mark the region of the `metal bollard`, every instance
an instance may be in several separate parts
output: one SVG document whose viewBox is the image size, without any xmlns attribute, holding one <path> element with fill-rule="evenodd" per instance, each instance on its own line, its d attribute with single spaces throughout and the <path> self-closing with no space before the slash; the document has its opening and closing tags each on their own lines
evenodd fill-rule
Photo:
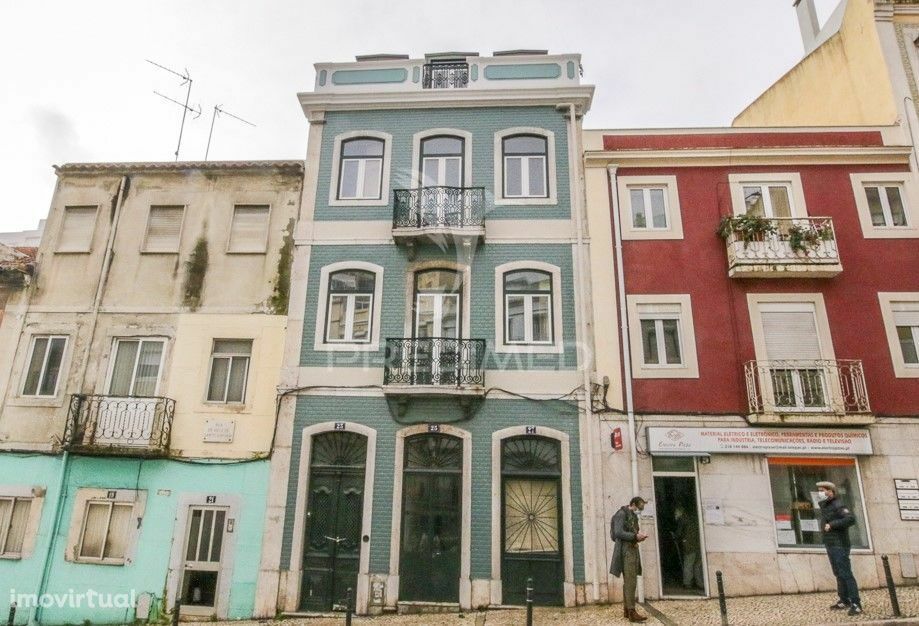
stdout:
<svg viewBox="0 0 919 626">
<path fill-rule="evenodd" d="M 526 626 L 533 626 L 533 600 L 532 596 L 533 592 L 533 581 L 532 577 L 528 577 L 526 583 Z"/>
<path fill-rule="evenodd" d="M 721 626 L 728 626 L 727 608 L 723 580 L 723 574 L 719 569 L 716 573 L 717 590 L 718 590 L 719 607 L 721 619 Z"/>
<path fill-rule="evenodd" d="M 889 595 L 894 617 L 901 617 L 901 612 L 892 575 L 889 562 L 889 559 L 887 555 L 881 555 L 886 581 L 887 588 Z"/>
<path fill-rule="evenodd" d="M 8 623 L 7 621 L 8 626 L 13 626 L 15 618 L 16 610 L 16 602 L 11 602 L 8 617 Z"/>
<path fill-rule="evenodd" d="M 172 626 L 176 626 L 179 624 L 179 620 L 181 607 L 181 600 L 177 597 L 173 610 L 171 618 L 171 622 Z"/>
<path fill-rule="evenodd" d="M 353 604 L 353 590 L 350 586 L 347 590 L 346 610 L 345 619 L 345 626 L 351 626 L 352 622 Z"/>
</svg>

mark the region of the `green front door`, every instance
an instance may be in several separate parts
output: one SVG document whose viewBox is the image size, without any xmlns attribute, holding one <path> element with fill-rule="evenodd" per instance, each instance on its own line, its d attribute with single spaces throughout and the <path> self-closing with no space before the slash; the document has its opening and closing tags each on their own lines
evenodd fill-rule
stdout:
<svg viewBox="0 0 919 626">
<path fill-rule="evenodd" d="M 556 440 L 533 436 L 508 438 L 502 442 L 502 577 L 503 603 L 511 605 L 525 604 L 527 579 L 533 578 L 533 603 L 544 605 L 562 605 L 564 601 L 563 584 L 564 578 L 562 545 L 561 482 L 560 447 Z"/>
<path fill-rule="evenodd" d="M 405 443 L 402 522 L 400 553 L 400 599 L 409 601 L 458 602 L 461 551 L 462 481 L 462 439 L 438 433 L 428 433 L 407 438 Z"/>
<path fill-rule="evenodd" d="M 304 544 L 300 610 L 307 611 L 344 610 L 347 605 L 348 588 L 356 593 L 361 543 L 364 482 L 367 442 L 366 437 L 355 433 L 337 431 L 315 435 L 312 440 Z"/>
</svg>

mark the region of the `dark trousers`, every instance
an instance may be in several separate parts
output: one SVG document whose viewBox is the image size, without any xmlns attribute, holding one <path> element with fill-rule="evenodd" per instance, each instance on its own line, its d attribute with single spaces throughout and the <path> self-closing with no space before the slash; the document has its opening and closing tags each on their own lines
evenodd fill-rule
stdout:
<svg viewBox="0 0 919 626">
<path fill-rule="evenodd" d="M 837 580 L 838 594 L 840 599 L 846 602 L 861 605 L 857 583 L 852 572 L 850 558 L 850 548 L 846 546 L 826 546 L 827 551 L 833 573 Z"/>
</svg>

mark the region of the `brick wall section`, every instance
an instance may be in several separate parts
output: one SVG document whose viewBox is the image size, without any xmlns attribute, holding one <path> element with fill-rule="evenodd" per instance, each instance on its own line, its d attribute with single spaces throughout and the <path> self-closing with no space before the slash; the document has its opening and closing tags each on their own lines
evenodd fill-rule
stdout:
<svg viewBox="0 0 919 626">
<path fill-rule="evenodd" d="M 522 424 L 550 427 L 568 434 L 570 438 L 571 492 L 574 573 L 576 583 L 584 580 L 581 481 L 577 410 L 573 405 L 557 401 L 539 401 L 486 399 L 473 419 L 456 423 L 461 414 L 457 405 L 445 400 L 432 399 L 424 402 L 418 401 L 414 409 L 426 415 L 425 422 L 453 422 L 456 427 L 469 431 L 472 437 L 471 577 L 475 579 L 491 578 L 491 501 L 492 493 L 491 460 L 491 438 L 494 431 Z M 377 438 L 373 514 L 370 548 L 370 573 L 388 573 L 390 553 L 391 511 L 401 504 L 392 502 L 393 494 L 394 468 L 402 466 L 395 459 L 396 432 L 404 426 L 395 422 L 383 398 L 311 396 L 298 398 L 294 424 L 289 485 L 297 485 L 302 440 L 300 434 L 307 425 L 325 421 L 356 421 L 377 430 Z M 288 495 L 282 550 L 281 569 L 289 568 L 297 490 L 290 489 Z"/>
</svg>

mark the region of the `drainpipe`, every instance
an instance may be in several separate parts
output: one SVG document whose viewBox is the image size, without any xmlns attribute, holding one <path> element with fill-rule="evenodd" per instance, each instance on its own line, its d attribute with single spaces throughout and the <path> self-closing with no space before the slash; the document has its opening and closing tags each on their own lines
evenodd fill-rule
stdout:
<svg viewBox="0 0 919 626">
<path fill-rule="evenodd" d="M 106 245 L 105 254 L 93 303 L 90 329 L 81 367 L 79 390 L 83 389 L 90 353 L 97 324 L 99 310 L 111 263 L 116 232 L 129 181 L 127 176 L 123 175 L 119 185 L 112 223 Z M 46 591 L 63 510 L 63 503 L 66 498 L 65 489 L 66 478 L 70 457 L 66 449 L 63 454 L 53 518 L 41 577 L 37 594 L 39 600 Z M 42 608 L 40 601 L 30 619 L 30 624 L 40 624 Z"/>
<path fill-rule="evenodd" d="M 581 310 L 578 316 L 580 340 L 590 346 L 587 316 L 590 310 L 590 300 L 585 281 L 586 269 L 584 263 L 586 257 L 583 220 L 582 214 L 584 205 L 582 194 L 583 181 L 581 163 L 580 135 L 577 122 L 576 107 L 575 103 L 568 103 L 569 145 L 569 161 L 575 169 L 575 179 L 573 189 L 576 236 L 576 287 Z M 582 491 L 587 486 L 585 497 L 591 505 L 590 541 L 596 541 L 596 531 L 595 524 L 597 501 L 595 494 L 594 473 L 594 443 L 591 405 L 592 391 L 590 374 L 592 369 L 593 359 L 592 349 L 585 351 L 584 361 L 581 365 L 582 382 L 584 398 L 585 427 L 588 435 L 584 438 L 587 450 L 581 450 L 582 459 L 586 454 L 587 477 L 582 477 Z M 594 554 L 592 566 L 592 601 L 599 601 L 599 582 L 596 561 L 596 550 Z"/>
<path fill-rule="evenodd" d="M 630 340 L 628 332 L 628 316 L 624 276 L 621 225 L 618 197 L 617 166 L 609 165 L 607 169 L 609 179 L 612 211 L 613 216 L 618 298 L 619 308 L 621 348 L 624 379 L 624 386 L 630 449 L 631 485 L 633 498 L 639 494 L 637 438 L 634 408 Z M 637 586 L 639 602 L 644 602 L 644 587 L 643 583 Z"/>
</svg>

